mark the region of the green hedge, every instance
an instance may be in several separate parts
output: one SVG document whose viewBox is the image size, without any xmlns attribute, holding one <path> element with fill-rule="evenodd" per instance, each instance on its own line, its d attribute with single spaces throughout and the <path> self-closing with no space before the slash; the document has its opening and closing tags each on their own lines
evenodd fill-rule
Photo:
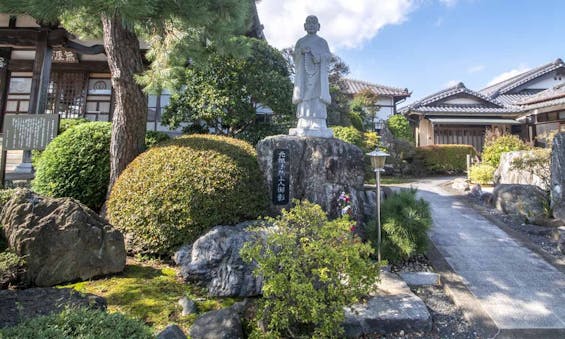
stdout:
<svg viewBox="0 0 565 339">
<path fill-rule="evenodd" d="M 36 174 L 32 184 L 33 190 L 40 194 L 53 197 L 72 197 L 95 210 L 99 210 L 104 202 L 109 181 L 109 173 L 110 169 L 109 152 L 111 133 L 111 124 L 107 122 L 90 122 L 76 125 L 68 129 L 50 143 L 42 154 L 37 163 Z"/>
<path fill-rule="evenodd" d="M 145 136 L 145 140 L 146 148 L 149 148 L 154 146 L 160 143 L 171 139 L 171 138 L 167 133 L 159 131 L 147 131 Z"/>
<path fill-rule="evenodd" d="M 73 309 L 69 308 L 58 314 L 36 317 L 25 321 L 14 327 L 0 329 L 0 338 L 28 339 L 43 338 L 107 338 L 124 339 L 134 338 L 139 339 L 148 338 L 154 338 L 151 329 L 138 320 L 130 319 L 119 313 L 107 313 L 102 311 L 83 309 Z"/>
<path fill-rule="evenodd" d="M 352 126 L 345 127 L 343 126 L 333 126 L 331 128 L 334 134 L 334 137 L 341 140 L 352 144 L 363 149 L 364 147 L 364 138 L 363 133 L 359 131 L 359 130 Z"/>
<path fill-rule="evenodd" d="M 162 255 L 168 254 L 181 244 L 193 242 L 209 228 L 221 224 L 233 224 L 240 221 L 254 219 L 265 211 L 267 204 L 267 193 L 257 161 L 254 148 L 246 142 L 232 138 L 210 135 L 188 135 L 162 143 L 159 147 L 151 148 L 131 162 L 116 181 L 107 204 L 107 215 L 112 225 L 131 235 L 131 241 L 127 245 L 130 252 Z"/>
<path fill-rule="evenodd" d="M 473 146 L 469 145 L 449 144 L 445 145 L 433 145 L 418 147 L 416 150 L 416 158 L 423 163 L 423 165 L 426 171 L 431 174 L 459 174 L 466 171 L 466 158 L 468 154 L 476 157 L 477 153 Z"/>
</svg>

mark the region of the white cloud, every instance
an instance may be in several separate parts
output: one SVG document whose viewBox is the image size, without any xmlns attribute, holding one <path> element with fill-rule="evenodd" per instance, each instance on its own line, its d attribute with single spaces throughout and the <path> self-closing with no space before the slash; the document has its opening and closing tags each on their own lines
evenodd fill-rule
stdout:
<svg viewBox="0 0 565 339">
<path fill-rule="evenodd" d="M 417 0 L 283 0 L 263 0 L 257 3 L 260 19 L 265 28 L 265 35 L 270 44 L 278 48 L 292 47 L 298 39 L 306 34 L 303 27 L 304 20 L 309 15 L 317 15 L 321 25 L 320 35 L 326 39 L 332 49 L 341 48 L 358 48 L 375 36 L 382 27 L 392 24 L 399 24 L 405 20 L 408 13 L 415 7 Z"/>
<path fill-rule="evenodd" d="M 441 3 L 448 7 L 452 7 L 456 5 L 455 4 L 459 1 L 457 0 L 440 0 L 440 4 Z"/>
<path fill-rule="evenodd" d="M 485 66 L 483 65 L 474 65 L 476 66 L 472 66 L 467 69 L 467 72 L 473 74 L 471 73 L 476 73 L 481 71 L 485 69 Z"/>
<path fill-rule="evenodd" d="M 511 78 L 529 70 L 531 69 L 525 65 L 521 65 L 516 68 L 502 73 L 496 76 L 487 83 L 487 87 L 498 83 Z"/>
<path fill-rule="evenodd" d="M 444 85 L 446 88 L 451 87 L 453 87 L 459 83 L 461 82 L 458 80 L 451 80 L 449 81 Z"/>
</svg>

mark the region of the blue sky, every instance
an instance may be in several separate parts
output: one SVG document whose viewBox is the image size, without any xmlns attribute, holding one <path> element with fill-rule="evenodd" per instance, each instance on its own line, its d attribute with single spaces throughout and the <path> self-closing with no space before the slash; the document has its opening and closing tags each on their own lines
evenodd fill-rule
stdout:
<svg viewBox="0 0 565 339">
<path fill-rule="evenodd" d="M 311 1 L 286 0 L 282 6 L 280 0 L 263 0 L 258 4 L 259 12 L 269 42 L 278 47 L 289 46 L 304 33 L 301 25 L 306 14 L 318 14 L 322 26 L 320 35 L 328 40 L 333 49 L 351 68 L 351 77 L 372 82 L 406 88 L 414 92 L 409 102 L 461 81 L 469 88 L 478 90 L 496 78 L 502 78 L 554 60 L 559 57 L 565 59 L 565 1 L 555 0 L 342 0 Z"/>
</svg>

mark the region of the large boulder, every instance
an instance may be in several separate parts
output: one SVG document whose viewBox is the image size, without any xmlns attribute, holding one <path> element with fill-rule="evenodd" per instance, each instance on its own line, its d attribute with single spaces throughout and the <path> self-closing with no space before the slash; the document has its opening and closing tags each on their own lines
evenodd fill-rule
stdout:
<svg viewBox="0 0 565 339">
<path fill-rule="evenodd" d="M 244 263 L 239 253 L 245 242 L 255 240 L 255 233 L 248 231 L 248 227 L 254 223 L 246 222 L 233 226 L 217 226 L 198 239 L 191 245 L 185 245 L 176 252 L 173 259 L 180 268 L 181 275 L 187 281 L 193 282 L 206 287 L 210 296 L 223 297 L 244 297 L 261 295 L 262 279 L 253 275 L 255 264 Z"/>
<path fill-rule="evenodd" d="M 51 198 L 41 197 L 28 190 L 18 190 L 5 206 L 0 217 L 9 245 L 18 256 L 26 258 L 26 282 L 39 286 L 51 286 L 61 283 L 80 279 L 85 280 L 93 277 L 122 271 L 125 267 L 126 255 L 123 235 L 90 209 L 71 198 Z"/>
<path fill-rule="evenodd" d="M 565 222 L 565 133 L 559 133 L 554 137 L 553 141 L 551 157 L 551 204 L 554 218 L 559 219 Z"/>
<path fill-rule="evenodd" d="M 257 145 L 257 151 L 259 163 L 268 186 L 272 211 L 279 211 L 290 206 L 292 199 L 306 199 L 321 206 L 332 218 L 340 215 L 340 209 L 338 205 L 338 198 L 341 192 L 345 192 L 351 195 L 351 204 L 355 218 L 359 221 L 363 215 L 362 193 L 364 178 L 364 155 L 361 149 L 354 145 L 334 138 L 320 138 L 280 135 L 264 138 Z"/>
<path fill-rule="evenodd" d="M 237 303 L 231 307 L 205 313 L 194 322 L 189 331 L 189 334 L 192 339 L 237 339 L 244 338 L 241 316 L 242 309 Z"/>
<path fill-rule="evenodd" d="M 537 186 L 531 185 L 527 185 L 499 184 L 493 191 L 493 199 L 496 208 L 504 213 L 514 215 L 519 215 L 524 217 L 529 220 L 536 220 L 546 216 L 548 201 L 547 193 Z"/>
<path fill-rule="evenodd" d="M 547 183 L 539 176 L 532 172 L 525 170 L 519 170 L 514 168 L 513 163 L 516 159 L 522 159 L 534 156 L 533 151 L 526 151 L 515 151 L 502 153 L 499 165 L 493 175 L 495 184 L 510 184 L 533 185 L 537 186 L 544 190 L 547 189 Z"/>
<path fill-rule="evenodd" d="M 106 301 L 101 297 L 91 294 L 78 293 L 72 289 L 58 288 L 30 288 L 22 290 L 0 290 L 0 328 L 12 326 L 30 318 L 47 315 L 63 311 L 67 307 L 85 307 L 102 310 L 106 310 Z"/>
</svg>

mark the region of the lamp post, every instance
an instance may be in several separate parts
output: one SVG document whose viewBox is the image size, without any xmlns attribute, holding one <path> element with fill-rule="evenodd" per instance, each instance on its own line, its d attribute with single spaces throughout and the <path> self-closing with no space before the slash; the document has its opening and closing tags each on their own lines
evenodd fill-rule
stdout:
<svg viewBox="0 0 565 339">
<path fill-rule="evenodd" d="M 385 122 L 383 119 L 379 119 L 374 122 L 375 130 L 378 133 L 376 134 L 380 134 L 381 130 L 384 128 Z"/>
<path fill-rule="evenodd" d="M 384 171 L 384 167 L 386 158 L 390 155 L 378 149 L 378 146 L 375 150 L 366 154 L 370 157 L 371 163 L 376 175 L 376 208 L 377 230 L 377 246 L 377 258 L 380 263 L 381 259 L 381 231 L 380 208 L 380 200 L 381 196 L 380 187 L 380 172 Z"/>
</svg>

